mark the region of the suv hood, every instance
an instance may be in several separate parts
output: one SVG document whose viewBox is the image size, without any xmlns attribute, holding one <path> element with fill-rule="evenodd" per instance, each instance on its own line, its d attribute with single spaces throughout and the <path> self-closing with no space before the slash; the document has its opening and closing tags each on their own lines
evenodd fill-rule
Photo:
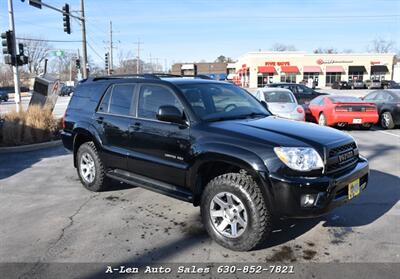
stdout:
<svg viewBox="0 0 400 279">
<path fill-rule="evenodd" d="M 219 134 L 230 134 L 228 135 L 237 139 L 241 138 L 243 140 L 256 141 L 261 144 L 263 143 L 275 146 L 311 146 L 319 148 L 326 146 L 335 145 L 346 142 L 355 141 L 352 137 L 342 132 L 332 128 L 324 127 L 311 123 L 283 119 L 273 116 L 263 118 L 234 120 L 215 122 L 210 124 L 212 127 L 217 129 Z"/>
</svg>

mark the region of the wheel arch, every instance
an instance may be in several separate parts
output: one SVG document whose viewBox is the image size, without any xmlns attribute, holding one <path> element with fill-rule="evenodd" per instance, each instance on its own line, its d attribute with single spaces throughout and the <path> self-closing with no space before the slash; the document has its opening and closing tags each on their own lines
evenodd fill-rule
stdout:
<svg viewBox="0 0 400 279">
<path fill-rule="evenodd" d="M 193 203 L 195 206 L 199 206 L 202 193 L 209 181 L 218 176 L 227 173 L 244 171 L 250 175 L 260 187 L 260 188 L 268 203 L 272 204 L 272 190 L 267 176 L 268 172 L 267 168 L 261 159 L 255 154 L 248 151 L 239 150 L 236 152 L 241 152 L 242 158 L 238 158 L 236 153 L 208 152 L 202 154 L 196 158 L 196 162 L 190 169 L 187 179 L 190 189 L 192 189 L 194 196 Z M 242 153 L 246 153 L 245 157 Z"/>
<path fill-rule="evenodd" d="M 73 153 L 74 167 L 77 167 L 76 155 L 79 148 L 83 143 L 93 141 L 97 149 L 101 146 L 101 142 L 99 138 L 100 137 L 95 136 L 95 134 L 91 132 L 87 129 L 81 127 L 77 127 L 79 128 L 74 129 L 73 149 Z"/>
</svg>

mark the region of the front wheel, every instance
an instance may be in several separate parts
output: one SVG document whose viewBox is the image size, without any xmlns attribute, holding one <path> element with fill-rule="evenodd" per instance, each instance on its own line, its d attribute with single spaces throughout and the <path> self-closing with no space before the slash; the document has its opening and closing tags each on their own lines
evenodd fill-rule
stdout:
<svg viewBox="0 0 400 279">
<path fill-rule="evenodd" d="M 395 126 L 393 119 L 393 118 L 390 112 L 385 112 L 381 114 L 381 126 L 385 129 L 393 129 Z"/>
<path fill-rule="evenodd" d="M 84 187 L 91 191 L 95 192 L 99 192 L 105 190 L 108 182 L 102 162 L 100 158 L 96 147 L 93 142 L 86 142 L 81 145 L 78 150 L 76 159 L 77 161 L 77 170 L 80 180 Z"/>
<path fill-rule="evenodd" d="M 229 173 L 217 177 L 208 183 L 202 195 L 201 206 L 201 214 L 203 223 L 209 235 L 219 244 L 229 249 L 239 251 L 249 251 L 265 241 L 271 230 L 271 215 L 267 207 L 265 199 L 259 187 L 252 177 L 244 173 Z"/>
</svg>

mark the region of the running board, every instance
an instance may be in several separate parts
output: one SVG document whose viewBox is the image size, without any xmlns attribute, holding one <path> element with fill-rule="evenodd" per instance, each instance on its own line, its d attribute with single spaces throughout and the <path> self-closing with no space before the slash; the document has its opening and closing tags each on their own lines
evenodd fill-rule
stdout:
<svg viewBox="0 0 400 279">
<path fill-rule="evenodd" d="M 122 170 L 118 169 L 114 169 L 116 170 L 111 170 L 106 173 L 107 176 L 113 179 L 135 186 L 140 187 L 163 194 L 181 200 L 188 202 L 193 202 L 193 196 L 191 192 L 181 187 L 170 184 L 154 179 Z"/>
</svg>

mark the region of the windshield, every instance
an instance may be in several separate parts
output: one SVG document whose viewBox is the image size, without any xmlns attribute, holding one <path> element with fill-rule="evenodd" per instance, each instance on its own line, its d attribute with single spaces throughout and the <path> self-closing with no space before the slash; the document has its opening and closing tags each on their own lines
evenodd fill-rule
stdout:
<svg viewBox="0 0 400 279">
<path fill-rule="evenodd" d="M 329 97 L 332 101 L 332 102 L 336 103 L 337 102 L 361 102 L 363 101 L 358 98 L 349 96 L 337 96 L 333 97 Z"/>
<path fill-rule="evenodd" d="M 234 85 L 221 83 L 200 83 L 198 84 L 183 84 L 178 86 L 196 114 L 201 120 L 212 121 L 234 119 L 259 116 L 269 116 L 270 114 L 260 103 L 258 100 L 242 89 Z"/>
<path fill-rule="evenodd" d="M 264 92 L 265 101 L 268 103 L 295 103 L 295 100 L 293 96 L 290 92 L 280 91 L 272 91 L 270 92 Z"/>
</svg>

